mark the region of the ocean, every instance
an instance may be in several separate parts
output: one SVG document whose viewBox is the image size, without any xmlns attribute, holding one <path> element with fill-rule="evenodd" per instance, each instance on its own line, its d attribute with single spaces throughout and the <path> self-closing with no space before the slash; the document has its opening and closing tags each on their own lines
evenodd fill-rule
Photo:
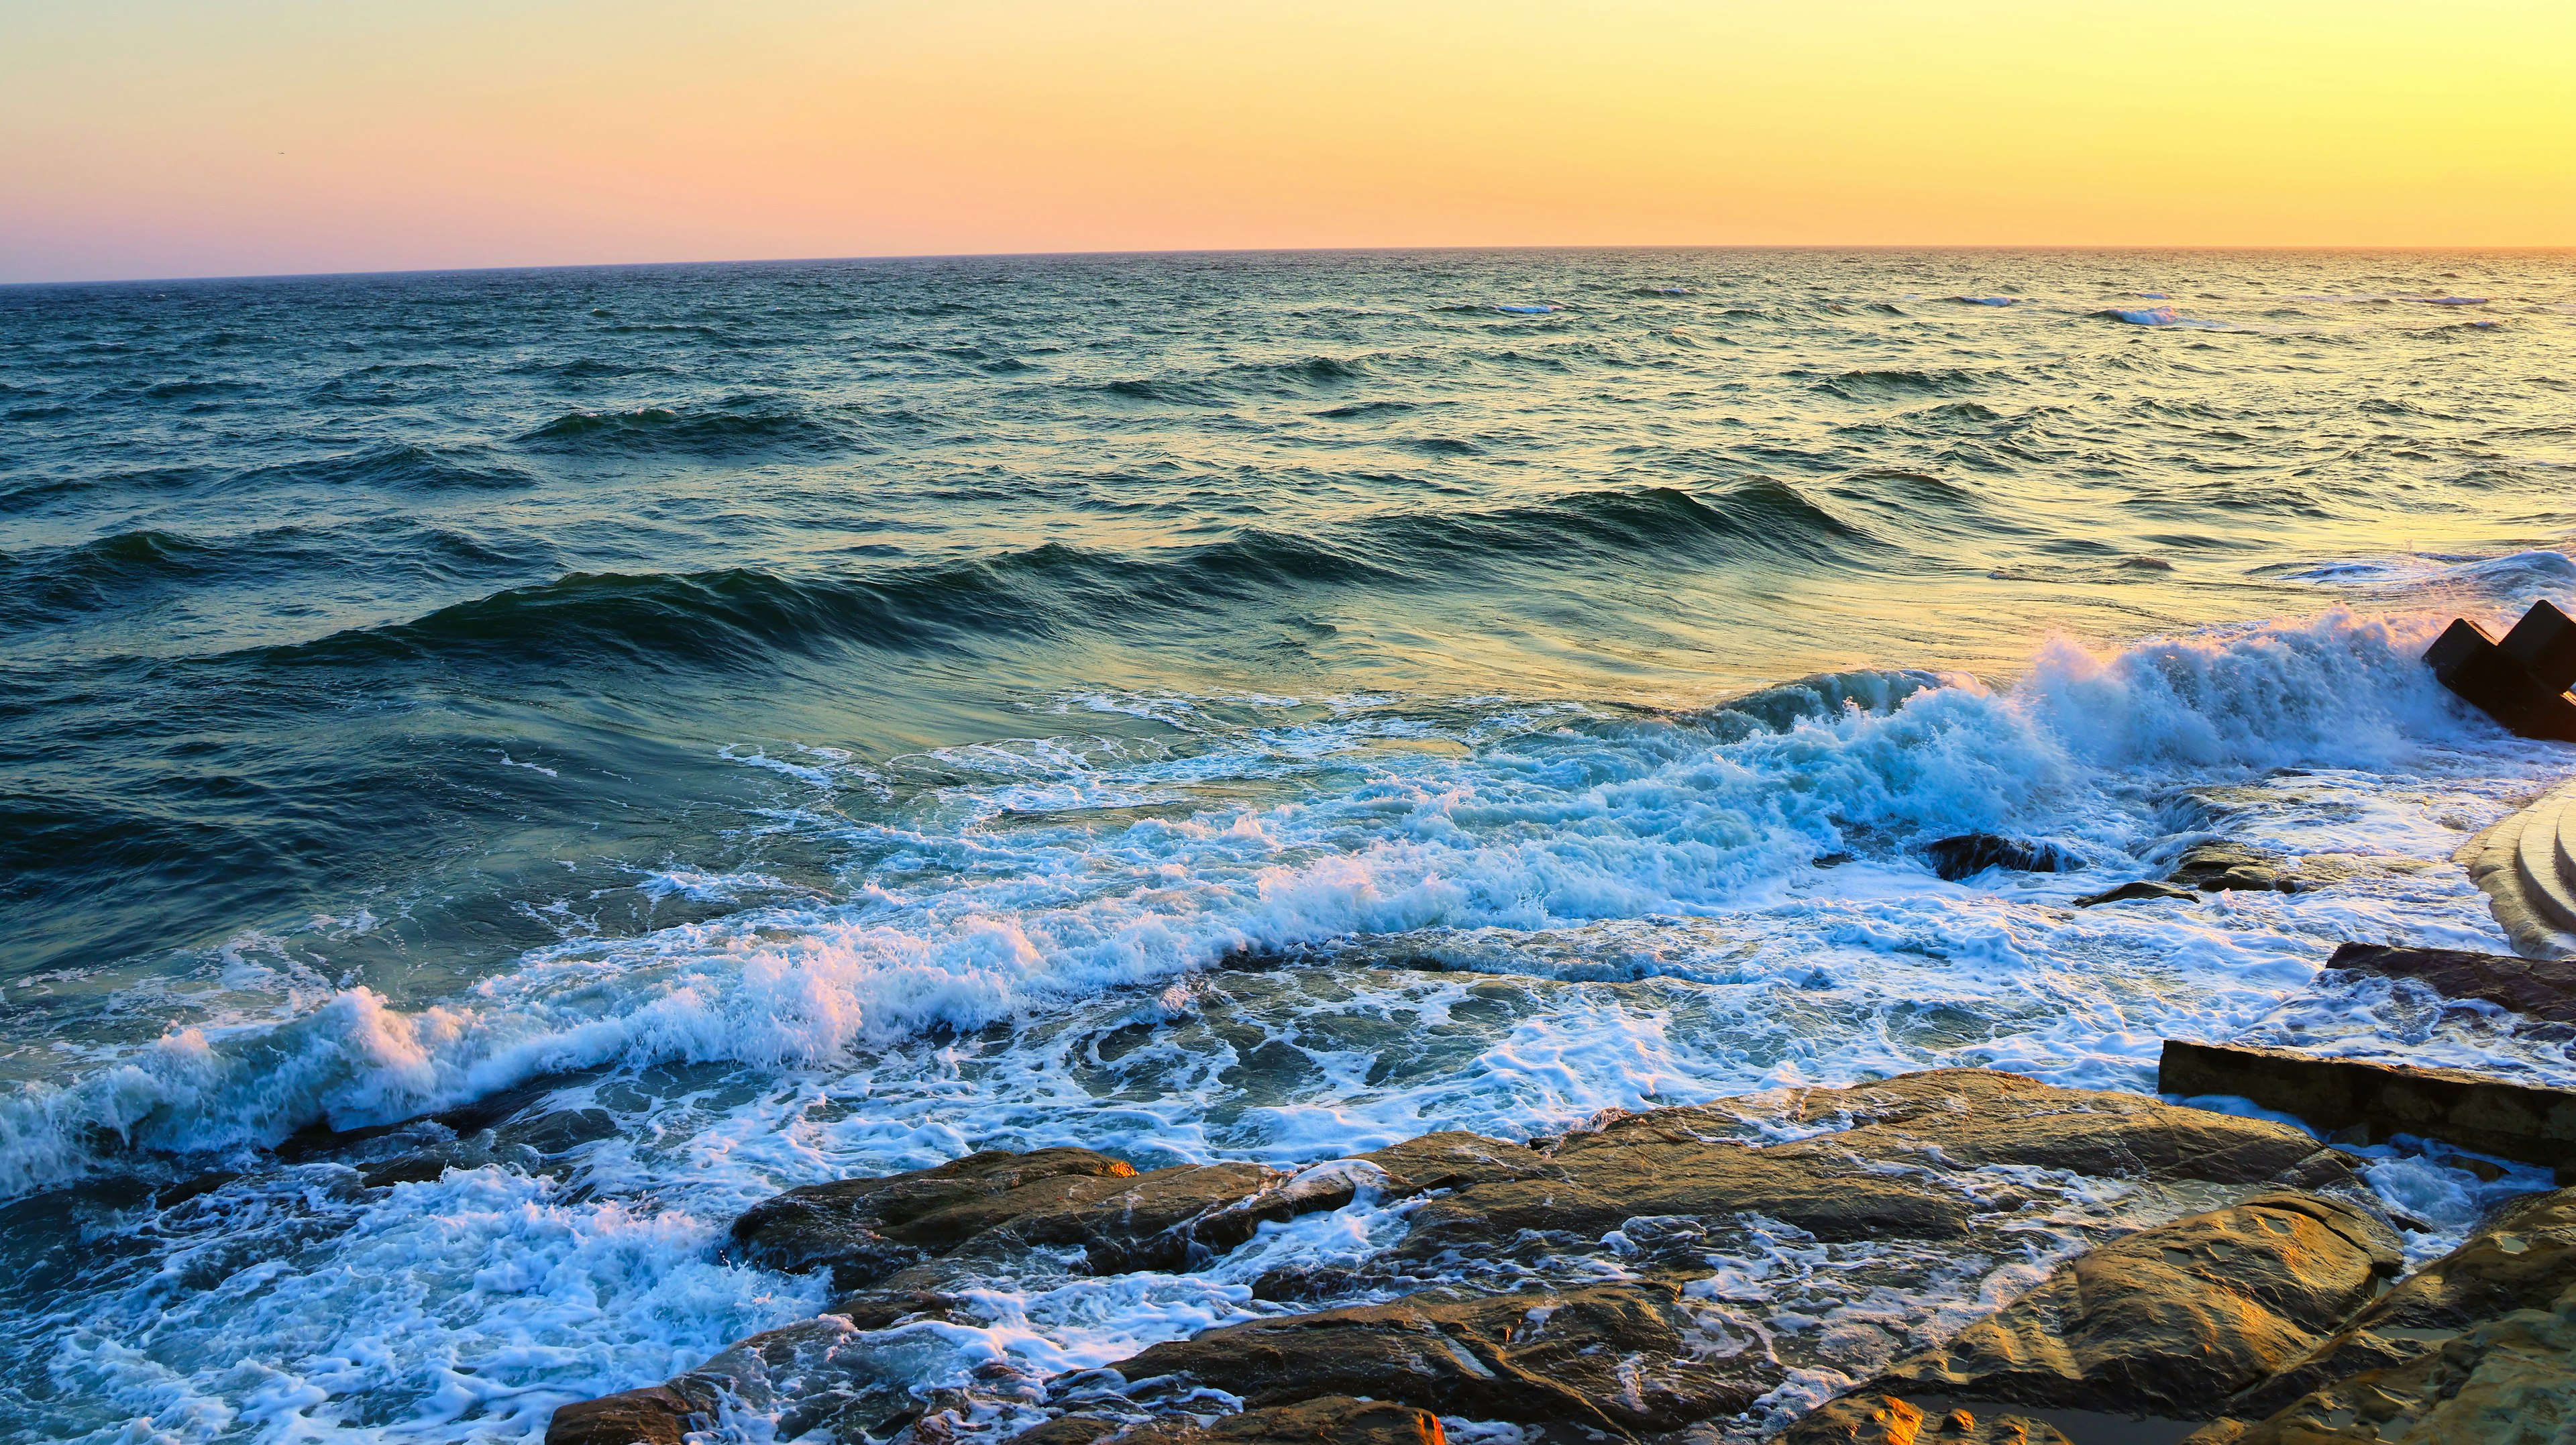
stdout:
<svg viewBox="0 0 2576 1445">
<path fill-rule="evenodd" d="M 884 260 L 0 288 L 0 1433 L 21 1441 L 533 1441 L 557 1404 L 653 1382 L 824 1303 L 823 1285 L 727 1260 L 732 1215 L 780 1188 L 995 1149 L 1082 1143 L 1138 1163 L 1325 1160 L 1447 1126 L 1524 1139 L 1622 1110 L 1958 1064 L 2151 1093 L 2161 1039 L 2252 1040 L 2576 1082 L 2566 1032 L 2321 967 L 2343 940 L 2507 948 L 2451 852 L 2569 769 L 2568 748 L 2512 739 L 2441 692 L 2416 660 L 2442 622 L 2576 599 L 2576 265 L 2567 254 L 1618 250 Z M 996 1359 L 1070 1370 L 1270 1308 L 1224 1271 L 1131 1276 L 988 1300 L 911 1365 L 926 1388 Z M 613 1131 L 370 1188 L 325 1134 L 546 1095 L 609 1114 Z M 2212 836 L 2272 847 L 2333 882 L 2310 892 L 2073 908 Z M 2437 1153 L 2380 1146 L 2371 1177 L 2433 1252 L 2489 1195 Z M 2050 843 L 2079 869 L 1938 879 L 1922 845 L 1976 829 Z M 1265 1245 L 1330 1257 L 1389 1225 L 1347 1210 Z"/>
</svg>

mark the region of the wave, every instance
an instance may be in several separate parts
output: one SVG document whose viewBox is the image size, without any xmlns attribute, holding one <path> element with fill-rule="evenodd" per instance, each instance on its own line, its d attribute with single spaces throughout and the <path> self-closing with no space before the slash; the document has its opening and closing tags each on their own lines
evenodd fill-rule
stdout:
<svg viewBox="0 0 2576 1445">
<path fill-rule="evenodd" d="M 1385 722 L 1362 717 L 1237 736 L 1239 772 L 1339 752 L 1341 781 L 1321 792 L 1142 814 L 1104 844 L 1083 827 L 987 833 L 927 818 L 884 825 L 884 841 L 951 870 L 947 882 L 773 906 L 632 938 L 542 948 L 448 1002 L 404 1012 L 365 988 L 341 990 L 289 1023 L 178 1031 L 60 1085 L 32 1085 L 0 1105 L 0 1190 L 16 1194 L 76 1177 L 130 1150 L 188 1154 L 273 1144 L 316 1120 L 351 1128 L 448 1108 L 548 1073 L 679 1060 L 775 1067 L 820 1062 L 936 1029 L 981 1029 L 1136 985 L 1159 985 L 1247 950 L 1271 952 L 1433 930 L 1529 930 L 1722 909 L 1830 857 L 1863 850 L 1899 869 L 1914 845 L 1958 832 L 2009 830 L 2094 861 L 2137 856 L 2165 833 L 2132 799 L 2163 784 L 2260 777 L 2266 769 L 2395 766 L 2474 727 L 2415 661 L 2433 626 L 2333 614 L 2309 623 L 2228 628 L 2103 655 L 2056 641 L 2007 689 L 1913 673 L 1836 674 L 1736 700 L 1697 719 L 1571 721 L 1561 712 L 1497 718 L 1450 752 L 1351 753 Z M 1205 753 L 1179 763 L 1061 763 L 1093 794 L 1152 796 L 1223 761 Z"/>
<path fill-rule="evenodd" d="M 264 490 L 276 486 L 365 487 L 399 492 L 482 491 L 524 490 L 538 485 L 538 479 L 523 469 L 477 457 L 478 448 L 440 450 L 412 443 L 385 443 L 357 450 L 250 469 L 221 477 L 216 487 L 228 491 Z"/>
<path fill-rule="evenodd" d="M 915 565 L 871 575 L 788 575 L 745 567 L 684 574 L 576 574 L 446 607 L 413 621 L 347 632 L 253 654 L 276 664 L 329 664 L 469 655 L 553 663 L 566 659 L 734 670 L 760 666 L 779 653 L 851 646 L 903 652 L 957 650 L 979 636 L 1048 636 L 1130 631 L 1148 616 L 1180 617 L 1313 587 L 1421 588 L 1427 578 L 1470 577 L 1587 554 L 1604 566 L 1653 568 L 1759 557 L 1837 566 L 1889 550 L 1889 544 L 1784 484 L 1763 479 L 1705 495 L 1671 488 L 1587 492 L 1480 512 L 1395 514 L 1295 535 L 1251 527 L 1224 541 L 1144 555 L 1052 544 L 968 562 Z"/>
<path fill-rule="evenodd" d="M 555 453 L 627 456 L 639 453 L 676 453 L 727 457 L 744 453 L 840 451 L 853 445 L 854 437 L 799 410 L 737 399 L 708 410 L 645 407 L 623 412 L 572 411 L 515 438 L 520 447 Z"/>
<path fill-rule="evenodd" d="M 2172 305 L 2138 309 L 2111 308 L 2091 313 L 2097 317 L 2145 327 L 2170 327 L 2186 329 L 2221 330 L 2232 329 L 2224 322 L 2183 316 Z"/>
<path fill-rule="evenodd" d="M 1990 384 L 1992 379 L 1978 372 L 1956 368 L 1934 369 L 1852 369 L 1822 380 L 1820 389 L 1854 400 L 1868 400 L 1893 394 L 1944 394 L 1973 389 Z"/>
</svg>

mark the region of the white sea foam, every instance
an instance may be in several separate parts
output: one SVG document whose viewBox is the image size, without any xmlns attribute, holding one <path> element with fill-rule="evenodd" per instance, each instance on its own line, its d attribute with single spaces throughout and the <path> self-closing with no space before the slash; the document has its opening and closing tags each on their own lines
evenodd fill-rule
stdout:
<svg viewBox="0 0 2576 1445">
<path fill-rule="evenodd" d="M 542 950 L 447 1002 L 403 1012 L 363 987 L 340 992 L 283 1027 L 265 1018 L 181 1030 L 62 1087 L 29 1089 L 0 1110 L 0 1181 L 14 1193 L 74 1174 L 105 1140 L 165 1151 L 267 1142 L 322 1116 L 341 1126 L 386 1121 L 469 1099 L 538 1072 L 663 1059 L 809 1065 L 936 1026 L 972 1028 L 1183 975 L 1231 952 L 1434 930 L 1539 930 L 1660 915 L 1742 916 L 1753 934 L 1808 933 L 1881 957 L 1982 950 L 2015 975 L 2032 964 L 2031 931 L 2137 941 L 2168 925 L 2114 913 L 2043 926 L 2001 901 L 2018 892 L 2057 902 L 2102 877 L 2001 881 L 2002 892 L 1937 886 L 1905 858 L 1906 842 L 1975 829 L 2014 829 L 2114 868 L 2165 832 L 2155 788 L 2289 767 L 2527 775 L 2533 764 L 2499 741 L 2465 764 L 2451 754 L 2481 732 L 2414 662 L 2431 625 L 2334 614 L 2312 623 L 2232 628 L 2098 656 L 2064 640 L 2046 645 L 2021 683 L 1999 692 L 1959 679 L 1876 714 L 1847 711 L 1725 743 L 1687 725 L 1588 727 L 1540 715 L 1446 753 L 1383 745 L 1441 730 L 1368 715 L 1241 735 L 1217 751 L 1131 760 L 1051 741 L 947 751 L 947 764 L 989 777 L 956 807 L 944 800 L 852 831 L 882 861 L 842 902 L 781 904 L 620 941 L 577 941 Z M 1298 778 L 1329 767 L 1333 790 L 1049 827 L 1046 813 L 1191 799 L 1208 782 Z M 654 885 L 715 898 L 774 883 L 669 870 Z M 1850 850 L 1877 866 L 1818 876 L 1811 859 Z M 2128 1058 L 2132 1046 L 2067 1036 L 2047 1047 Z M 2446 928 L 2485 937 L 2464 901 Z M 1035 816 L 1007 830 L 981 826 L 1002 812 Z M 2282 951 L 2312 963 L 2317 945 L 2302 937 Z M 2360 910 L 2345 925 L 2403 927 Z M 2242 929 L 2170 925 L 2236 940 Z"/>
<path fill-rule="evenodd" d="M 1331 709 L 1273 728 L 1194 724 L 1188 750 L 1067 737 L 946 751 L 931 761 L 951 783 L 846 834 L 871 864 L 839 900 L 792 899 L 635 938 L 547 947 L 444 1003 L 403 1011 L 366 990 L 296 989 L 293 1021 L 244 1016 L 173 1034 L 0 1111 L 0 1152 L 17 1191 L 77 1176 L 118 1146 L 197 1151 L 264 1143 L 317 1116 L 345 1125 L 398 1119 L 555 1070 L 668 1063 L 699 1067 L 643 1105 L 603 1083 L 574 1098 L 634 1112 L 634 1127 L 577 1155 L 580 1191 L 486 1167 L 369 1196 L 320 1165 L 226 1186 L 201 1208 L 274 1211 L 291 1195 L 320 1220 L 268 1263 L 224 1268 L 175 1315 L 156 1277 L 135 1279 L 52 1348 L 51 1369 L 97 1401 L 104 1438 L 520 1438 L 559 1400 L 659 1379 L 752 1329 L 812 1311 L 814 1288 L 713 1263 L 714 1222 L 781 1186 L 925 1165 L 977 1148 L 1082 1143 L 1150 1164 L 1233 1157 L 1303 1165 L 1448 1126 L 1527 1138 L 1595 1115 L 1949 1063 L 2007 1067 L 2063 1084 L 2148 1089 L 2162 1038 L 2275 1038 L 2344 1053 L 2399 1052 L 2576 1083 L 2563 1043 L 2405 985 L 2320 979 L 2332 944 L 2355 937 L 2501 946 L 2481 899 L 2442 859 L 2555 765 L 2553 749 L 2506 739 L 2440 693 L 2415 660 L 2439 617 L 2312 621 L 2227 628 L 2104 654 L 2053 641 L 2008 689 L 1958 680 L 1751 736 L 1569 708 Z M 1005 1365 L 1031 1376 L 1107 1363 L 1144 1344 L 1265 1311 L 1248 1285 L 1266 1267 L 1357 1261 L 1403 1225 L 1365 1195 L 1351 1209 L 1296 1221 L 1202 1274 L 1029 1282 L 903 1344 L 922 1383 Z M 2076 910 L 2066 905 L 2214 827 L 2332 867 L 2332 888 Z M 1995 1302 L 2080 1235 L 2028 1260 L 1958 1277 L 1948 1295 L 1820 1302 L 1812 1325 L 1859 1367 Z M 2436 1253 L 2499 1188 L 2405 1151 L 2377 1151 L 2372 1182 L 2416 1223 L 2412 1252 Z M 1932 878 L 1910 845 L 1979 827 L 2046 839 L 2088 862 L 2075 874 Z M 745 899 L 777 880 L 668 868 L 658 886 Z M 1334 968 L 1209 972 L 1244 948 Z M 1789 1270 L 1796 1245 L 1738 1268 Z M 1783 1407 L 1835 1382 L 1784 1385 Z"/>
</svg>

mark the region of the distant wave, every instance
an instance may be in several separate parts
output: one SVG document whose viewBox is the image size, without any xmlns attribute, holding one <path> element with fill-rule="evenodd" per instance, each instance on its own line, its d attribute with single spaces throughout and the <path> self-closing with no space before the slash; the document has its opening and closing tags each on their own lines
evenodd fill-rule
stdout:
<svg viewBox="0 0 2576 1445">
<path fill-rule="evenodd" d="M 2142 309 L 2125 309 L 2113 308 L 2095 312 L 2095 316 L 2137 326 L 2216 330 L 2231 329 L 2223 322 L 2183 316 L 2171 305 Z"/>
<path fill-rule="evenodd" d="M 576 574 L 450 606 L 408 622 L 341 633 L 255 654 L 281 664 L 342 664 L 409 657 L 514 656 L 549 665 L 579 661 L 721 669 L 766 667 L 777 652 L 855 645 L 897 651 L 948 650 L 985 635 L 1047 635 L 1130 630 L 1143 622 L 1317 586 L 1407 589 L 1554 566 L 1581 554 L 1604 566 L 1655 567 L 1757 558 L 1838 567 L 1892 545 L 1782 483 L 1759 479 L 1708 495 L 1664 487 L 1575 493 L 1543 502 L 1468 513 L 1412 513 L 1366 519 L 1300 536 L 1251 527 L 1223 541 L 1142 556 L 1051 544 L 974 561 L 904 567 L 873 575 L 792 576 L 748 567 L 682 574 Z"/>
<path fill-rule="evenodd" d="M 792 408 L 737 402 L 705 411 L 648 406 L 623 412 L 571 411 L 515 439 L 531 450 L 577 455 L 658 452 L 727 455 L 765 451 L 807 452 L 841 450 L 856 440 L 840 429 Z"/>
</svg>

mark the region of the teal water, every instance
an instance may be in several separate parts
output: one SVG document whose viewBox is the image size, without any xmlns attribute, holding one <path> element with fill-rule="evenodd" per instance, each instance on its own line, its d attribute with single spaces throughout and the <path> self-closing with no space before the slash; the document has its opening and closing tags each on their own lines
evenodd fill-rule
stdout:
<svg viewBox="0 0 2576 1445">
<path fill-rule="evenodd" d="M 2418 1029 L 2418 1047 L 2554 1074 L 2563 1045 L 2314 983 L 2337 937 L 2493 941 L 2473 892 L 2439 871 L 2365 870 L 2346 892 L 2181 918 L 2068 913 L 2066 899 L 2212 830 L 2422 864 L 2565 764 L 2450 705 L 2412 664 L 2427 625 L 2576 592 L 2576 271 L 2567 255 L 1609 251 L 836 262 L 0 289 L 0 1175 L 11 1205 L 7 1416 L 26 1439 L 518 1438 L 560 1400 L 653 1380 L 811 1299 L 716 1257 L 725 1212 L 781 1183 L 1037 1140 L 1114 1141 L 1139 1158 L 1309 1158 L 1445 1122 L 1523 1133 L 1617 1106 L 1953 1061 L 2145 1088 L 2159 1031 Z M 553 1080 L 614 1107 L 619 1131 L 543 1169 L 503 1159 L 386 1192 L 276 1147 L 304 1128 L 386 1124 Z M 1940 883 L 1913 850 L 1972 827 L 2051 837 L 2089 864 L 2080 877 Z M 1297 966 L 1256 977 L 1216 969 L 1250 952 Z"/>
</svg>

